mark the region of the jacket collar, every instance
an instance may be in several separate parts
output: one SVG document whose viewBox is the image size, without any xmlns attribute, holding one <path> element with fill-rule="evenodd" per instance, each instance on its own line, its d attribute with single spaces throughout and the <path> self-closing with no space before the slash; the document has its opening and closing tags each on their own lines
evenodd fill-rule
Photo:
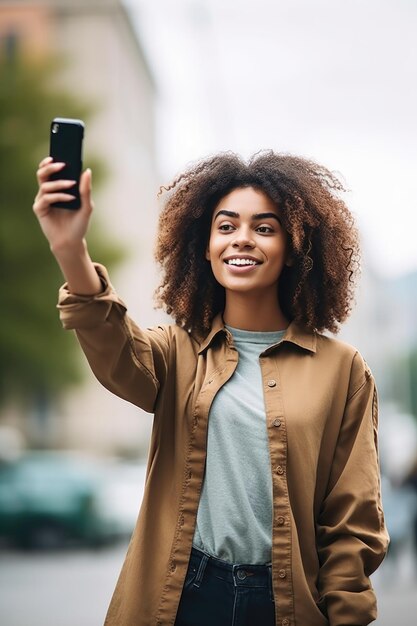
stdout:
<svg viewBox="0 0 417 626">
<path fill-rule="evenodd" d="M 295 344 L 308 351 L 314 353 L 316 352 L 317 337 L 315 332 L 293 321 L 289 325 L 281 342 L 289 342 Z M 210 346 L 217 335 L 221 333 L 225 335 L 228 334 L 224 324 L 222 313 L 218 313 L 213 320 L 211 328 L 208 334 L 200 343 L 200 347 L 198 353 L 200 354 Z"/>
<path fill-rule="evenodd" d="M 214 339 L 218 334 L 222 333 L 226 336 L 227 332 L 224 323 L 221 311 L 213 319 L 211 328 L 208 335 L 200 341 L 200 347 L 198 353 L 200 354 L 210 346 Z"/>
</svg>

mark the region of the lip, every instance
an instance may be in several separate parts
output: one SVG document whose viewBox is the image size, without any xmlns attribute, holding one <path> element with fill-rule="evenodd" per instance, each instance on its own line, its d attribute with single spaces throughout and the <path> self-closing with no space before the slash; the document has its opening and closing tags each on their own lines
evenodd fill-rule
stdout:
<svg viewBox="0 0 417 626">
<path fill-rule="evenodd" d="M 249 273 L 255 270 L 261 264 L 249 265 L 244 265 L 242 266 L 230 265 L 226 263 L 224 264 L 229 272 L 235 274 L 244 274 Z"/>
</svg>

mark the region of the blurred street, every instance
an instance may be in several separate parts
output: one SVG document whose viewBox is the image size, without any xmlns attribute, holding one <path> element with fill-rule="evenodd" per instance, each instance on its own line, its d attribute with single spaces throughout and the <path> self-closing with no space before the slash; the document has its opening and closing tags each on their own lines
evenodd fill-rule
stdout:
<svg viewBox="0 0 417 626">
<path fill-rule="evenodd" d="M 172 317 L 154 306 L 154 291 L 162 277 L 154 256 L 162 207 L 179 173 L 206 156 L 231 150 L 246 159 L 263 149 L 303 156 L 323 164 L 338 176 L 348 193 L 332 188 L 351 210 L 362 240 L 361 278 L 354 307 L 338 338 L 358 348 L 374 374 L 378 389 L 379 425 L 378 433 L 384 514 L 391 539 L 389 556 L 372 579 L 378 599 L 379 617 L 374 626 L 415 626 L 417 622 L 417 547 L 417 474 L 417 293 L 416 198 L 417 82 L 410 79 L 417 69 L 417 2 L 394 0 L 361 2 L 246 0 L 0 0 L 0 127 L 1 251 L 3 260 L 0 353 L 0 626 L 102 626 L 143 496 L 152 420 L 148 412 L 127 401 L 122 384 L 113 394 L 98 384 L 74 338 L 63 332 L 56 310 L 57 289 L 64 280 L 46 241 L 33 219 L 37 164 L 47 153 L 54 116 L 82 119 L 86 128 L 82 164 L 92 169 L 95 210 L 88 237 L 93 260 L 106 264 L 118 293 L 128 306 L 130 315 L 143 329 L 174 321 Z M 304 225 L 310 247 L 304 259 L 312 250 L 311 214 Z M 295 206 L 306 205 L 304 191 L 296 194 Z M 190 255 L 184 256 L 182 281 L 187 277 Z M 326 224 L 318 211 L 318 223 L 330 232 L 333 220 Z M 277 208 L 291 211 L 284 199 Z"/>
<path fill-rule="evenodd" d="M 11 551 L 4 552 L 1 556 L 0 581 L 0 623 L 4 626 L 87 626 L 102 626 L 106 611 L 128 544 L 120 544 L 115 547 L 94 551 L 61 551 L 53 553 L 28 553 Z M 415 575 L 415 564 L 412 560 L 412 552 L 406 550 L 397 563 L 385 562 L 374 581 L 378 596 L 380 618 L 373 624 L 380 626 L 414 626 L 417 612 L 417 583 Z"/>
<path fill-rule="evenodd" d="M 1 555 L 0 580 L 0 625 L 5 626 L 90 626 L 100 626 L 104 621 L 105 614 L 128 545 L 124 544 L 95 551 L 84 550 L 74 551 L 59 551 L 52 553 L 42 553 L 6 552 Z"/>
</svg>

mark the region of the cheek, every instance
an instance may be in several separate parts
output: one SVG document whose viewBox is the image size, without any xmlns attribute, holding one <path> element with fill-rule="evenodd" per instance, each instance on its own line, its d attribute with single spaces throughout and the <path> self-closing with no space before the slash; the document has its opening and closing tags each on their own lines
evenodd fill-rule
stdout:
<svg viewBox="0 0 417 626">
<path fill-rule="evenodd" d="M 221 276 L 223 275 L 223 268 L 224 264 L 220 257 L 223 251 L 215 240 L 210 240 L 210 241 L 207 247 L 205 256 L 208 263 L 210 264 L 212 272 L 217 281 L 221 280 Z"/>
<path fill-rule="evenodd" d="M 218 257 L 221 255 L 224 250 L 224 241 L 215 234 L 211 233 L 209 240 L 207 244 L 205 255 L 207 260 L 209 260 L 213 263 L 216 263 L 218 261 Z"/>
</svg>

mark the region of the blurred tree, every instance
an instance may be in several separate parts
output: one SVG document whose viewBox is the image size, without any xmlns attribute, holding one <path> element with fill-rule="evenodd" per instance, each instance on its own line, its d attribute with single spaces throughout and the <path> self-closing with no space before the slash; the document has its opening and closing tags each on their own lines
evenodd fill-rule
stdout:
<svg viewBox="0 0 417 626">
<path fill-rule="evenodd" d="M 57 286 L 62 283 L 62 277 L 32 212 L 32 206 L 37 187 L 35 174 L 39 160 L 49 153 L 49 129 L 51 119 L 56 116 L 88 119 L 94 112 L 72 95 L 59 90 L 54 85 L 57 63 L 34 64 L 21 61 L 12 46 L 12 53 L 0 59 L 0 275 L 1 279 L 0 302 L 1 317 L 0 332 L 0 404 L 11 398 L 30 403 L 32 411 L 46 414 L 50 400 L 71 385 L 80 381 L 82 369 L 79 352 L 73 337 L 62 330 L 56 311 Z M 101 233 L 95 223 L 89 239 L 93 253 L 110 266 L 122 258 L 121 246 L 112 243 Z M 94 187 L 103 177 L 103 164 L 91 157 L 85 160 L 94 171 Z"/>
<path fill-rule="evenodd" d="M 413 345 L 407 350 L 405 350 L 393 357 L 390 370 L 391 384 L 391 395 L 401 409 L 407 413 L 411 413 L 417 422 L 417 345 Z"/>
<path fill-rule="evenodd" d="M 414 346 L 409 355 L 408 359 L 410 391 L 410 397 L 409 399 L 411 412 L 417 421 L 417 346 Z"/>
</svg>

